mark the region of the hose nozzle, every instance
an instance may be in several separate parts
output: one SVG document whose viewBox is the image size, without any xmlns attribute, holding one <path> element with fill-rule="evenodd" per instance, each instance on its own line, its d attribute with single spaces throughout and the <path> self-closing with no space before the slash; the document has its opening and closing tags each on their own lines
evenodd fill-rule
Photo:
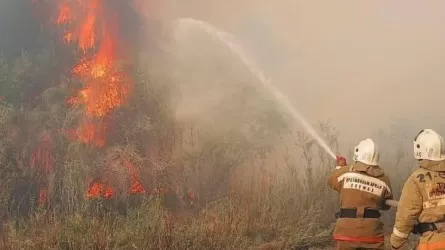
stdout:
<svg viewBox="0 0 445 250">
<path fill-rule="evenodd" d="M 336 155 L 336 162 L 337 166 L 346 166 L 347 164 L 346 158 L 340 155 Z"/>
</svg>

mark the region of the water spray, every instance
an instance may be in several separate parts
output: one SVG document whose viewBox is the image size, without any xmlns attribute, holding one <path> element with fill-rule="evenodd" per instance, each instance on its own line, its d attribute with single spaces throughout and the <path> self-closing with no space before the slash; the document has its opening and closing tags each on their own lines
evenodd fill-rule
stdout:
<svg viewBox="0 0 445 250">
<path fill-rule="evenodd" d="M 175 31 L 177 32 L 185 27 L 199 28 L 201 30 L 209 34 L 225 44 L 234 54 L 236 54 L 249 69 L 260 81 L 266 89 L 273 93 L 276 101 L 286 110 L 290 113 L 294 120 L 297 120 L 317 142 L 334 160 L 338 158 L 324 140 L 319 136 L 315 130 L 307 121 L 293 106 L 287 97 L 278 89 L 271 84 L 264 75 L 262 71 L 251 61 L 244 51 L 242 47 L 235 43 L 231 35 L 225 32 L 220 30 L 208 23 L 203 21 L 190 18 L 179 18 L 177 21 L 180 28 Z M 385 203 L 389 206 L 394 207 L 398 207 L 398 201 L 392 200 L 386 200 Z"/>
<path fill-rule="evenodd" d="M 264 75 L 263 73 L 249 58 L 242 47 L 235 43 L 233 37 L 229 33 L 222 31 L 208 23 L 203 21 L 190 18 L 181 18 L 177 20 L 179 27 L 179 31 L 186 27 L 198 28 L 225 44 L 232 52 L 238 56 L 241 60 L 249 69 L 253 75 L 258 78 L 265 88 L 274 94 L 275 100 L 291 115 L 293 119 L 299 122 L 305 129 L 317 142 L 334 160 L 337 157 L 327 144 L 317 133 L 307 121 L 293 106 L 287 97 L 278 89 L 272 85 Z"/>
</svg>

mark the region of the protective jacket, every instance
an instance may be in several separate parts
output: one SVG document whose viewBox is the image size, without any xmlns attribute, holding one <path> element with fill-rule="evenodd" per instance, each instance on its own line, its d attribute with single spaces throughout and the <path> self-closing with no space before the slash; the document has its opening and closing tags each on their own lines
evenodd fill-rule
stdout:
<svg viewBox="0 0 445 250">
<path fill-rule="evenodd" d="M 340 210 L 337 214 L 337 220 L 333 236 L 336 241 L 343 243 L 349 243 L 357 247 L 372 248 L 383 249 L 384 242 L 383 225 L 380 219 L 380 214 L 379 210 L 387 210 L 391 208 L 384 203 L 386 199 L 392 199 L 391 185 L 389 179 L 384 172 L 379 166 L 370 166 L 357 161 L 351 166 L 337 167 L 328 178 L 328 186 L 340 193 Z"/>
<path fill-rule="evenodd" d="M 420 160 L 420 168 L 413 172 L 404 185 L 396 215 L 395 225 L 390 239 L 392 247 L 398 249 L 406 242 L 409 235 L 413 231 L 420 235 L 420 239 L 418 249 L 445 249 L 445 222 L 444 218 L 445 214 L 445 161 Z"/>
</svg>

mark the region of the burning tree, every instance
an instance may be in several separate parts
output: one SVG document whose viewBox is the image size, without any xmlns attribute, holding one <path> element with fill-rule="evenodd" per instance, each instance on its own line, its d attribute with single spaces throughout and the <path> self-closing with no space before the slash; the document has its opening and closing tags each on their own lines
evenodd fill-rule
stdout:
<svg viewBox="0 0 445 250">
<path fill-rule="evenodd" d="M 52 41 L 59 41 L 48 46 L 50 53 L 47 57 L 40 57 L 46 62 L 40 62 L 24 53 L 22 62 L 23 66 L 17 74 L 6 77 L 1 92 L 7 94 L 9 90 L 5 88 L 13 79 L 18 82 L 18 86 L 30 94 L 13 104 L 26 109 L 26 113 L 12 113 L 16 122 L 7 124 L 2 138 L 12 137 L 9 147 L 18 156 L 14 158 L 15 165 L 26 175 L 35 177 L 38 188 L 33 195 L 41 205 L 49 203 L 55 204 L 66 198 L 68 206 L 73 205 L 85 198 L 91 199 L 100 197 L 109 199 L 120 193 L 125 195 L 144 194 L 148 193 L 140 176 L 142 164 L 136 162 L 145 149 L 133 139 L 133 153 L 121 154 L 114 154 L 113 148 L 125 148 L 129 141 L 125 131 L 132 127 L 132 121 L 144 122 L 149 120 L 144 112 L 134 112 L 126 116 L 130 120 L 123 123 L 119 118 L 125 109 L 131 109 L 130 103 L 137 103 L 139 98 L 149 98 L 145 96 L 136 98 L 131 94 L 138 88 L 135 84 L 134 49 L 138 42 L 138 37 L 128 35 L 128 27 L 125 31 L 120 27 L 127 25 L 138 31 L 139 25 L 131 25 L 128 16 L 138 16 L 124 12 L 135 11 L 127 1 L 78 0 L 74 1 L 59 1 L 33 1 L 34 14 L 38 14 L 43 24 L 52 24 L 55 29 L 48 25 L 42 26 L 47 33 L 60 34 Z M 46 72 L 39 80 L 49 82 L 44 87 L 31 93 L 27 85 L 38 75 L 31 71 Z M 119 178 L 128 180 L 125 187 L 119 186 L 119 179 L 109 174 L 111 168 L 120 173 Z M 38 65 L 57 65 L 50 70 L 42 71 Z M 0 66 L 9 69 L 8 62 L 2 61 Z M 149 131 L 141 127 L 138 136 Z M 51 16 L 50 23 L 45 22 L 47 16 Z M 16 88 L 11 89 L 12 96 Z M 80 180 L 88 181 L 83 184 Z"/>
<path fill-rule="evenodd" d="M 135 34 L 139 33 L 139 25 L 128 25 L 127 12 L 135 11 L 129 2 L 117 0 L 79 0 L 67 1 L 44 0 L 35 2 L 36 9 L 50 13 L 51 22 L 42 29 L 55 36 L 47 46 L 46 57 L 29 57 L 24 53 L 20 61 L 23 68 L 13 77 L 24 86 L 40 72 L 46 72 L 40 79 L 46 86 L 15 105 L 12 121 L 8 123 L 4 138 L 8 137 L 11 142 L 8 146 L 12 158 L 9 162 L 17 175 L 27 179 L 21 183 L 34 183 L 27 188 L 29 194 L 37 203 L 69 212 L 78 211 L 89 204 L 88 200 L 112 201 L 125 200 L 150 195 L 166 195 L 166 202 L 171 207 L 194 204 L 203 205 L 227 195 L 231 169 L 251 158 L 263 154 L 263 149 L 269 147 L 279 129 L 274 128 L 268 129 L 256 123 L 280 123 L 273 106 L 263 100 L 257 89 L 248 84 L 253 79 L 227 79 L 231 83 L 224 86 L 233 90 L 231 105 L 220 105 L 222 113 L 233 114 L 228 125 L 225 117 L 217 117 L 215 121 L 220 124 L 210 131 L 201 131 L 198 125 L 192 123 L 193 138 L 187 138 L 189 131 L 185 124 L 177 120 L 175 112 L 177 100 L 171 100 L 182 80 L 165 77 L 161 78 L 146 69 L 140 70 L 135 53 L 140 53 Z M 149 65 L 162 68 L 161 62 L 162 56 L 157 56 L 152 60 L 161 65 Z M 52 65 L 50 69 L 41 70 L 39 65 Z M 259 138 L 270 140 L 263 145 L 258 142 Z M 132 29 L 137 30 L 130 36 L 127 31 Z M 189 139 L 195 141 L 192 146 Z"/>
<path fill-rule="evenodd" d="M 0 85 L 2 98 L 0 102 L 0 209 L 0 220 L 13 222 L 16 216 L 30 215 L 29 219 L 5 229 L 0 240 L 0 247 L 4 239 L 17 248 L 50 248 L 103 249 L 109 246 L 120 248 L 219 248 L 229 238 L 217 239 L 219 235 L 236 236 L 236 246 L 240 247 L 239 237 L 278 218 L 285 222 L 301 220 L 295 214 L 295 202 L 290 205 L 291 209 L 282 209 L 279 198 L 283 193 L 273 196 L 269 188 L 260 189 L 269 196 L 277 198 L 265 206 L 258 205 L 258 200 L 267 201 L 251 193 L 247 195 L 233 183 L 241 180 L 245 186 L 257 175 L 257 171 L 283 128 L 283 122 L 273 103 L 265 99 L 261 89 L 255 87 L 255 80 L 235 57 L 229 63 L 207 63 L 215 58 L 203 58 L 202 54 L 215 56 L 208 51 L 219 52 L 224 61 L 229 53 L 218 47 L 199 46 L 204 52 L 190 61 L 177 61 L 174 75 L 162 68 L 162 60 L 168 60 L 158 51 L 148 51 L 152 55 L 150 68 L 135 60 L 138 47 L 121 28 L 128 20 L 122 17 L 124 10 L 133 10 L 126 0 L 73 0 L 69 1 L 41 0 L 34 3 L 48 37 L 40 54 L 22 52 L 14 63 L 7 57 L 0 61 Z M 209 112 L 184 120 L 179 119 L 178 110 L 183 103 L 176 94 L 183 91 L 182 86 L 189 91 L 203 90 L 223 94 L 214 105 L 203 105 Z M 237 167 L 250 164 L 253 171 L 240 176 Z M 279 224 L 276 230 L 286 230 L 295 231 L 288 224 Z M 125 25 L 126 31 L 140 28 L 136 25 Z M 200 212 L 188 221 L 189 212 Z M 293 200 L 296 192 L 292 192 L 285 200 Z M 52 17 L 48 26 L 42 18 Z M 171 213 L 171 208 L 188 208 Z M 270 210 L 277 211 L 273 217 L 268 216 Z M 19 231 L 21 225 L 27 229 Z"/>
<path fill-rule="evenodd" d="M 106 143 L 107 129 L 107 121 L 112 112 L 128 101 L 133 85 L 133 80 L 129 74 L 120 68 L 119 63 L 124 60 L 124 49 L 119 38 L 119 18 L 117 10 L 107 7 L 102 0 L 93 0 L 91 1 L 63 1 L 60 5 L 56 23 L 65 27 L 63 39 L 66 43 L 76 43 L 79 49 L 83 52 L 83 56 L 72 69 L 72 76 L 82 81 L 83 85 L 68 102 L 73 106 L 82 105 L 85 118 L 81 126 L 76 132 L 76 137 L 83 142 L 102 148 Z"/>
<path fill-rule="evenodd" d="M 96 148 L 104 148 L 110 135 L 110 119 L 117 110 L 129 101 L 134 85 L 134 80 L 131 75 L 128 67 L 124 68 L 130 58 L 129 54 L 133 52 L 130 48 L 134 44 L 126 44 L 121 32 L 122 18 L 119 8 L 123 7 L 121 1 L 83 0 L 76 1 L 59 1 L 57 14 L 53 22 L 63 29 L 63 35 L 60 39 L 67 44 L 75 44 L 81 54 L 80 58 L 71 69 L 71 77 L 80 81 L 81 85 L 74 92 L 67 102 L 71 108 L 81 110 L 82 114 L 77 128 L 69 129 L 65 132 L 69 138 Z M 137 172 L 130 161 L 126 159 L 121 162 L 120 168 L 130 176 L 132 182 L 128 187 L 131 193 L 144 193 L 145 191 Z M 91 198 L 101 196 L 109 199 L 114 195 L 113 187 L 97 181 L 104 177 L 97 177 L 89 186 L 87 197 Z M 109 166 L 104 165 L 104 169 Z"/>
<path fill-rule="evenodd" d="M 116 194 L 149 194 L 163 192 L 169 192 L 183 197 L 192 188 L 206 194 L 200 198 L 203 204 L 211 199 L 217 199 L 214 193 L 227 194 L 229 168 L 240 164 L 254 151 L 249 138 L 242 138 L 251 132 L 241 131 L 235 132 L 227 130 L 215 131 L 215 136 L 209 136 L 201 143 L 211 145 L 200 149 L 204 151 L 199 157 L 218 158 L 217 162 L 208 162 L 208 166 L 215 166 L 218 171 L 206 169 L 199 173 L 192 169 L 184 168 L 184 164 L 189 161 L 187 154 L 179 143 L 182 137 L 181 124 L 177 122 L 170 107 L 165 105 L 169 100 L 169 95 L 159 96 L 170 91 L 167 87 L 153 86 L 153 81 L 149 83 L 151 89 L 160 88 L 160 90 L 141 97 L 147 85 L 135 72 L 134 54 L 138 48 L 134 41 L 139 39 L 126 37 L 122 28 L 126 22 L 123 9 L 130 9 L 141 2 L 126 1 L 84 0 L 70 1 L 60 0 L 52 22 L 62 31 L 58 40 L 67 46 L 72 46 L 77 56 L 67 76 L 79 84 L 68 89 L 71 93 L 67 98 L 67 108 L 78 113 L 70 124 L 76 127 L 64 127 L 61 131 L 70 140 L 79 142 L 89 148 L 94 148 L 96 160 L 92 171 L 93 177 L 89 184 L 87 198 L 100 196 L 109 200 Z M 240 112 L 236 120 L 240 129 L 254 129 L 250 125 L 265 115 L 250 111 L 249 117 Z M 250 89 L 252 94 L 250 98 L 258 94 L 255 87 L 244 85 L 237 88 L 237 95 L 245 95 L 246 89 Z M 255 128 L 252 137 L 264 132 L 262 128 Z M 178 151 L 183 151 L 177 162 L 172 162 Z M 209 188 L 214 185 L 213 179 L 225 185 Z M 198 178 L 205 173 L 213 176 Z M 203 160 L 193 159 L 194 164 Z M 123 153 L 128 147 L 133 150 Z M 187 177 L 191 173 L 198 176 Z M 227 147 L 232 143 L 239 145 Z M 232 140 L 240 140 L 241 144 Z M 247 106 L 246 109 L 256 108 Z"/>
</svg>

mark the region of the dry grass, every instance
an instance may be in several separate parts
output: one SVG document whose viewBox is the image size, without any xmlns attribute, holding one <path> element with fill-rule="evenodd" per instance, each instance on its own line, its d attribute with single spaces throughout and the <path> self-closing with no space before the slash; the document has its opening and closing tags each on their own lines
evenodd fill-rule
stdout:
<svg viewBox="0 0 445 250">
<path fill-rule="evenodd" d="M 331 235 L 337 199 L 324 185 L 324 178 L 318 178 L 312 193 L 298 191 L 305 189 L 302 184 L 290 176 L 288 179 L 279 181 L 262 188 L 254 185 L 252 190 L 231 190 L 227 197 L 208 203 L 200 209 L 184 209 L 173 211 L 167 209 L 166 196 L 134 197 L 123 204 L 114 201 L 98 200 L 86 201 L 78 211 L 62 215 L 53 210 L 40 208 L 35 210 L 26 218 L 4 221 L 0 245 L 1 249 L 315 249 L 328 249 L 332 244 Z M 384 220 L 393 220 L 392 216 L 387 216 Z"/>
<path fill-rule="evenodd" d="M 111 204 L 107 204 L 103 201 L 89 201 L 83 211 L 63 216 L 44 209 L 35 211 L 25 220 L 10 221 L 4 224 L 1 245 L 2 249 L 249 249 L 290 249 L 329 245 L 330 231 L 330 221 L 322 222 L 324 211 L 318 204 L 307 204 L 307 210 L 301 206 L 301 200 L 295 197 L 285 189 L 277 188 L 267 194 L 247 193 L 232 196 L 210 203 L 196 214 L 187 214 L 183 211 L 175 213 L 166 210 L 163 197 L 156 197 L 146 198 L 130 208 L 126 209 L 125 213 L 119 213 Z"/>
<path fill-rule="evenodd" d="M 216 79 L 213 84 L 229 89 L 230 99 L 223 98 L 212 106 L 216 111 L 207 117 L 208 123 L 177 121 L 173 109 L 170 85 L 140 73 L 134 96 L 129 104 L 114 113 L 110 119 L 113 130 L 105 149 L 99 149 L 70 140 L 60 132 L 75 127 L 82 118 L 79 111 L 65 106 L 65 101 L 75 83 L 63 76 L 59 86 L 46 91 L 30 103 L 13 103 L 20 94 L 14 91 L 26 83 L 18 74 L 28 73 L 36 64 L 29 64 L 33 57 L 16 61 L 16 70 L 0 84 L 11 84 L 10 103 L 0 101 L 0 244 L 0 249 L 306 249 L 315 248 L 326 249 L 332 245 L 331 234 L 338 200 L 333 191 L 328 189 L 325 179 L 334 164 L 328 155 L 303 132 L 292 133 L 280 113 L 263 92 L 252 86 L 244 73 L 242 79 Z M 146 190 L 167 189 L 167 195 L 150 194 L 135 196 L 125 193 L 130 182 L 128 171 L 122 165 L 125 160 L 131 161 L 139 173 Z M 90 180 L 101 178 L 121 192 L 111 200 L 87 200 L 85 194 Z M 401 162 L 398 157 L 395 162 L 389 162 L 383 166 L 393 177 L 394 191 L 398 193 L 409 169 L 398 169 Z M 326 140 L 335 150 L 338 146 L 338 135 L 329 123 L 320 123 L 320 130 Z M 41 154 L 45 160 L 35 160 L 32 153 L 41 146 L 43 135 L 51 135 L 51 145 Z M 39 188 L 45 188 L 49 200 L 40 206 L 37 201 Z M 296 143 L 284 151 L 282 137 L 296 138 Z M 51 171 L 44 172 L 48 158 L 55 166 Z M 384 218 L 389 226 L 394 214 L 390 213 Z M 231 64 L 229 71 L 246 71 Z M 193 199 L 187 196 L 188 191 L 195 193 Z M 50 72 L 48 79 L 54 79 L 54 72 Z M 214 72 L 207 72 L 213 78 Z"/>
</svg>

